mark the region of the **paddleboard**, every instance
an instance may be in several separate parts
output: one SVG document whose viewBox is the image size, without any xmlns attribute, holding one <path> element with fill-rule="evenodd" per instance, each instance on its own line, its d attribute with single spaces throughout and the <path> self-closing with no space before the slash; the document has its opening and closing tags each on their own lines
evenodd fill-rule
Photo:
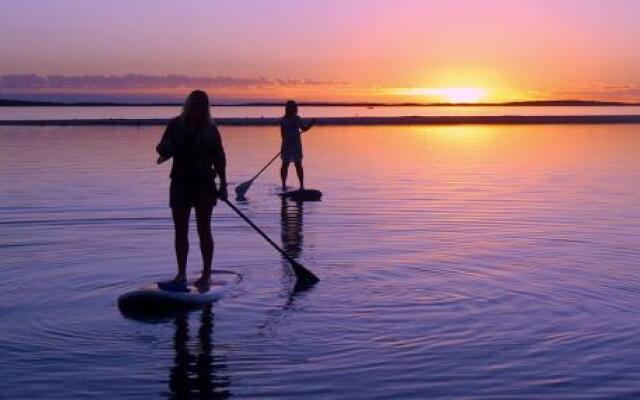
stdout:
<svg viewBox="0 0 640 400">
<path fill-rule="evenodd" d="M 188 285 L 188 291 L 175 291 L 163 290 L 159 288 L 157 283 L 151 284 L 123 294 L 118 299 L 118 306 L 122 312 L 148 313 L 152 313 L 170 308 L 193 308 L 217 301 L 226 295 L 235 286 L 237 279 L 227 279 L 214 277 L 209 290 L 205 292 L 200 292 L 195 286 Z"/>
<path fill-rule="evenodd" d="M 322 196 L 322 192 L 318 190 L 314 189 L 305 189 L 301 190 L 299 189 L 297 190 L 287 191 L 279 194 L 280 197 L 291 199 L 295 201 L 320 201 Z"/>
</svg>

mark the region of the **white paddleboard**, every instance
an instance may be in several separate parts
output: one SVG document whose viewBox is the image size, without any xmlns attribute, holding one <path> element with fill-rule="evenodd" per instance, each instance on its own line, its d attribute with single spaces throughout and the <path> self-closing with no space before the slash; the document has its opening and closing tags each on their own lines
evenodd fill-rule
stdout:
<svg viewBox="0 0 640 400">
<path fill-rule="evenodd" d="M 227 278 L 214 277 L 209 290 L 205 292 L 201 292 L 193 286 L 188 285 L 189 292 L 163 290 L 158 287 L 158 284 L 154 283 L 123 294 L 118 299 L 118 306 L 123 311 L 131 310 L 138 312 L 152 312 L 168 308 L 184 308 L 195 307 L 214 302 L 222 298 L 231 291 L 238 281 L 231 276 Z"/>
</svg>

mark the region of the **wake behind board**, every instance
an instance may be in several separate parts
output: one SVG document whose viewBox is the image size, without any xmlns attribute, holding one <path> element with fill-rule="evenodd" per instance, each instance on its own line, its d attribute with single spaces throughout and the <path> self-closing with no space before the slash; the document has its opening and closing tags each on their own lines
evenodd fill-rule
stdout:
<svg viewBox="0 0 640 400">
<path fill-rule="evenodd" d="M 213 280 L 209 290 L 201 293 L 192 285 L 187 286 L 189 292 L 181 291 L 177 291 L 163 290 L 159 288 L 157 283 L 151 284 L 123 294 L 118 299 L 118 306 L 123 314 L 152 314 L 172 310 L 195 308 L 214 302 L 222 298 L 232 289 L 236 282 L 228 279 L 221 279 L 216 276 Z"/>
<path fill-rule="evenodd" d="M 314 189 L 298 189 L 300 190 L 295 190 L 283 192 L 284 193 L 279 193 L 279 196 L 296 201 L 320 201 L 322 197 L 322 192 L 318 190 Z"/>
</svg>

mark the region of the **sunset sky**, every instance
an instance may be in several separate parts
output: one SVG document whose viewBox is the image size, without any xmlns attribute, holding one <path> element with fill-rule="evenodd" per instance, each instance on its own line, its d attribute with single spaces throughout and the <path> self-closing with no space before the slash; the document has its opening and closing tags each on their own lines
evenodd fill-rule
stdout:
<svg viewBox="0 0 640 400">
<path fill-rule="evenodd" d="M 179 97 L 193 87 L 203 87 L 219 100 L 284 99 L 343 101 L 497 101 L 571 98 L 605 100 L 640 101 L 640 0 L 325 0 L 319 1 L 275 0 L 0 0 L 0 98 L 69 95 L 84 98 L 99 95 L 158 98 Z"/>
</svg>

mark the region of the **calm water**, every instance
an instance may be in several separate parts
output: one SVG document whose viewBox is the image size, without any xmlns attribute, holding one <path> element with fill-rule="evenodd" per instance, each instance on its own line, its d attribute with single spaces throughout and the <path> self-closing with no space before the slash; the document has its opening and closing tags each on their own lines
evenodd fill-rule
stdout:
<svg viewBox="0 0 640 400">
<path fill-rule="evenodd" d="M 309 291 L 292 293 L 293 276 L 276 252 L 222 204 L 215 209 L 216 267 L 239 272 L 245 279 L 231 295 L 205 310 L 151 323 L 123 318 L 115 305 L 118 294 L 173 274 L 172 229 L 167 206 L 168 165 L 155 166 L 153 150 L 161 128 L 97 127 L 0 127 L 0 361 L 0 392 L 2 398 L 178 398 L 199 394 L 211 397 L 318 399 L 496 398 L 640 398 L 640 157 L 640 125 L 593 126 L 318 127 L 304 135 L 307 184 L 325 191 L 322 203 L 284 203 L 276 196 L 277 168 L 272 168 L 253 185 L 242 208 L 292 255 L 323 279 Z M 222 128 L 232 184 L 246 180 L 277 151 L 278 136 L 276 128 Z M 197 240 L 193 231 L 189 272 L 199 271 Z"/>
<path fill-rule="evenodd" d="M 301 107 L 302 114 L 307 117 L 335 117 L 420 116 L 457 116 L 536 115 L 635 115 L 640 114 L 640 107 L 635 106 L 619 107 L 614 106 L 592 107 L 502 107 L 498 106 L 484 107 L 468 107 Z M 110 118 L 121 119 L 167 118 L 175 116 L 179 111 L 179 107 L 0 107 L 0 120 L 98 119 L 106 119 Z M 283 107 L 233 107 L 213 107 L 212 112 L 216 117 L 230 117 L 234 118 L 249 117 L 253 118 L 266 117 L 278 117 L 282 115 Z"/>
</svg>

